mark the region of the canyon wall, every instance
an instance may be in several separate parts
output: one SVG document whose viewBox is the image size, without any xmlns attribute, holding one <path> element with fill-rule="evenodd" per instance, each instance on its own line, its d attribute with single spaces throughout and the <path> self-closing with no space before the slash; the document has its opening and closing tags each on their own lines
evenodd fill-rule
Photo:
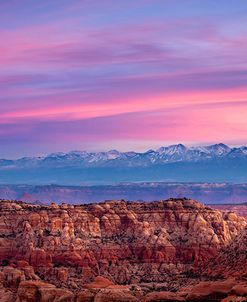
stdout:
<svg viewBox="0 0 247 302">
<path fill-rule="evenodd" d="M 191 199 L 170 199 L 165 201 L 153 202 L 144 202 L 108 201 L 97 204 L 82 205 L 54 204 L 47 206 L 7 201 L 0 201 L 0 254 L 1 272 L 4 284 L 9 289 L 17 289 L 20 283 L 24 286 L 22 282 L 48 282 L 54 286 L 75 292 L 80 292 L 89 283 L 99 276 L 103 276 L 115 284 L 126 286 L 140 285 L 161 284 L 160 289 L 176 291 L 190 279 L 196 279 L 210 259 L 217 259 L 220 250 L 229 245 L 241 232 L 247 224 L 245 218 L 237 216 L 234 212 L 223 212 L 209 208 Z"/>
</svg>

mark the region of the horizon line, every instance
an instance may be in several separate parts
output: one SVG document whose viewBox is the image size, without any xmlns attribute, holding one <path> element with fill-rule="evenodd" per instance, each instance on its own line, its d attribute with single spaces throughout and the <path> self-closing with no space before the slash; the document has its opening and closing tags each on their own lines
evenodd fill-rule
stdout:
<svg viewBox="0 0 247 302">
<path fill-rule="evenodd" d="M 21 156 L 13 158 L 8 158 L 0 156 L 0 160 L 17 160 L 25 158 L 38 158 L 47 157 L 52 155 L 61 153 L 62 154 L 68 154 L 76 152 L 97 153 L 107 153 L 112 151 L 116 151 L 122 153 L 126 153 L 133 152 L 139 154 L 144 154 L 151 151 L 158 152 L 159 149 L 163 148 L 167 148 L 180 145 L 188 149 L 193 148 L 207 147 L 219 145 L 223 145 L 232 149 L 235 148 L 239 148 L 246 147 L 246 145 L 244 144 L 237 144 L 239 145 L 233 144 L 228 144 L 221 142 L 220 143 L 190 144 L 176 143 L 172 144 L 162 145 L 156 149 L 157 148 L 150 148 L 146 149 L 143 151 L 136 151 L 132 149 L 131 149 L 127 151 L 122 151 L 119 149 L 115 148 L 96 151 L 97 150 L 90 150 L 90 148 L 87 150 L 83 149 L 79 150 L 79 149 L 76 150 L 64 151 L 46 152 L 41 155 L 25 156 Z"/>
</svg>

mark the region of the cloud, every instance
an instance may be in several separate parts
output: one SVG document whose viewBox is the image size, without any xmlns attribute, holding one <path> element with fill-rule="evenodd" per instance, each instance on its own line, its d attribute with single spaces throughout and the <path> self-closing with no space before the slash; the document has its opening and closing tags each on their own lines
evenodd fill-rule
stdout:
<svg viewBox="0 0 247 302">
<path fill-rule="evenodd" d="M 244 140 L 246 134 L 247 128 L 245 120 L 245 114 L 247 107 L 247 101 L 236 103 L 234 102 L 226 104 L 221 102 L 208 104 L 192 104 L 188 106 L 176 107 L 164 110 L 158 110 L 137 112 L 133 112 L 95 117 L 90 117 L 85 119 L 65 120 L 48 119 L 43 121 L 35 118 L 28 120 L 24 119 L 19 122 L 5 123 L 0 123 L 0 137 L 5 140 L 7 139 L 19 142 L 20 139 L 32 141 L 36 143 L 42 143 L 46 142 L 49 144 L 58 143 L 60 144 L 65 141 L 75 144 L 83 141 L 94 142 L 96 145 L 98 142 L 120 140 L 134 140 L 179 141 L 182 135 L 184 141 L 200 141 L 202 137 L 207 141 L 214 141 L 220 136 L 223 140 L 229 137 L 236 137 L 240 140 Z"/>
<path fill-rule="evenodd" d="M 103 2 L 75 1 L 72 6 L 67 1 L 41 2 L 26 1 L 29 5 L 10 4 L 2 5 L 0 15 L 3 24 L 0 34 L 3 42 L 0 46 L 0 83 L 1 87 L 0 106 L 1 113 L 0 128 L 0 141 L 6 144 L 12 140 L 18 145 L 21 141 L 35 145 L 39 143 L 51 145 L 55 138 L 61 145 L 72 144 L 77 145 L 78 141 L 89 141 L 96 144 L 100 141 L 127 140 L 170 140 L 189 141 L 214 140 L 218 134 L 220 140 L 244 139 L 246 112 L 247 55 L 246 22 L 235 8 L 234 14 L 239 14 L 239 19 L 228 18 L 232 13 L 232 6 L 216 7 L 216 11 L 223 14 L 212 15 L 209 10 L 212 4 L 203 4 L 203 10 L 198 5 L 188 6 L 183 4 L 184 10 L 176 10 L 180 2 L 168 4 L 158 0 L 155 6 L 149 1 L 137 1 L 133 2 L 108 0 Z"/>
</svg>

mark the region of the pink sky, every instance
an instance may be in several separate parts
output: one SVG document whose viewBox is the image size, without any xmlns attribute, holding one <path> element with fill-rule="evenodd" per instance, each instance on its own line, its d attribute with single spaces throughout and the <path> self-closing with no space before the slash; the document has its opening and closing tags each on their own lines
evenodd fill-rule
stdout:
<svg viewBox="0 0 247 302">
<path fill-rule="evenodd" d="M 131 150 L 143 150 L 173 143 L 182 143 L 195 145 L 222 142 L 233 145 L 246 145 L 247 121 L 247 21 L 246 16 L 247 4 L 242 2 L 237 8 L 233 1 L 207 1 L 199 6 L 197 1 L 189 0 L 186 5 L 178 1 L 157 1 L 156 6 L 149 1 L 128 2 L 108 0 L 103 5 L 101 1 L 56 1 L 38 3 L 34 1 L 24 1 L 21 6 L 17 0 L 2 5 L 0 13 L 0 35 L 3 42 L 0 46 L 0 83 L 1 87 L 0 104 L 1 115 L 0 128 L 1 157 L 14 157 L 39 154 L 76 149 L 103 150 L 110 149 Z"/>
</svg>

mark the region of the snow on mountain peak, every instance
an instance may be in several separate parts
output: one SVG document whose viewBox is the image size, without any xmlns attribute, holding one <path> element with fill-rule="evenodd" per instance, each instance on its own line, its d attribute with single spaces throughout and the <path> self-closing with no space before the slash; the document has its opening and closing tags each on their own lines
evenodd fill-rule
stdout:
<svg viewBox="0 0 247 302">
<path fill-rule="evenodd" d="M 149 150 L 143 153 L 131 151 L 127 152 L 121 152 L 117 150 L 110 150 L 105 152 L 72 151 L 67 153 L 61 152 L 53 153 L 44 157 L 28 157 L 16 160 L 8 161 L 4 159 L 0 161 L 0 166 L 7 168 L 11 163 L 11 166 L 26 167 L 37 167 L 41 166 L 50 167 L 64 167 L 68 166 L 85 167 L 99 167 L 103 165 L 112 166 L 110 165 L 119 166 L 137 167 L 159 164 L 171 163 L 184 161 L 185 162 L 196 162 L 206 160 L 216 160 L 222 158 L 240 158 L 247 159 L 247 147 L 245 146 L 232 148 L 222 143 L 206 146 L 201 146 L 187 147 L 182 144 L 172 145 L 166 147 L 164 146 L 156 150 Z"/>
<path fill-rule="evenodd" d="M 229 153 L 231 150 L 232 149 L 228 146 L 222 143 L 218 143 L 220 144 L 216 144 L 208 146 L 207 147 L 208 151 L 209 150 L 216 155 L 223 155 Z"/>
<path fill-rule="evenodd" d="M 112 159 L 116 159 L 120 157 L 121 155 L 121 153 L 117 150 L 111 150 L 105 153 L 107 153 L 107 156 L 109 160 Z"/>
<path fill-rule="evenodd" d="M 166 147 L 163 146 L 156 150 L 156 152 L 160 153 L 167 152 L 181 152 L 186 151 L 187 148 L 182 144 L 173 144 L 175 145 L 170 145 Z"/>
</svg>

